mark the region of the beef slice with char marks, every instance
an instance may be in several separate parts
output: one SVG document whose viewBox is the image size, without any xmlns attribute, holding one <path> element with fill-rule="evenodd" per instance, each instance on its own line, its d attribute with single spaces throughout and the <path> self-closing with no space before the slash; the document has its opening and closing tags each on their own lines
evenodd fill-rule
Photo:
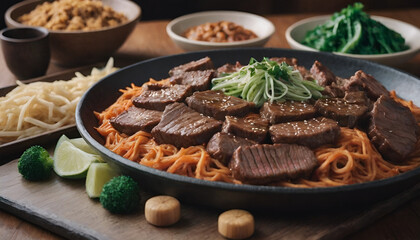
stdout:
<svg viewBox="0 0 420 240">
<path fill-rule="evenodd" d="M 294 144 L 276 144 L 270 145 L 266 144 L 258 145 L 240 147 L 235 151 L 229 164 L 234 178 L 245 183 L 258 184 L 265 184 L 276 181 L 286 180 L 290 180 L 298 178 L 304 178 L 309 177 L 318 164 L 318 162 L 313 151 L 307 147 Z"/>
<path fill-rule="evenodd" d="M 204 144 L 208 142 L 213 135 L 221 130 L 222 122 L 203 115 L 186 106 L 184 103 L 174 103 L 167 106 L 164 111 L 161 120 L 158 125 L 153 128 L 151 132 L 152 135 L 159 144 L 171 144 L 177 147 L 186 147 Z"/>
<path fill-rule="evenodd" d="M 286 101 L 284 102 L 275 102 L 271 103 L 269 102 L 265 102 L 260 110 L 260 115 L 267 120 L 272 124 L 308 119 L 315 117 L 316 113 L 317 112 L 315 108 L 312 104 L 308 102 L 294 101 Z"/>
<path fill-rule="evenodd" d="M 327 86 L 325 86 L 323 91 L 322 92 L 323 96 L 336 97 L 340 98 L 344 97 L 346 92 L 345 93 L 344 87 L 343 87 L 346 81 L 348 81 L 348 79 L 345 79 L 337 77 L 337 82 L 333 82 L 331 85 Z"/>
<path fill-rule="evenodd" d="M 214 65 L 212 61 L 209 57 L 204 57 L 204 58 L 194 61 L 189 62 L 185 64 L 180 65 L 173 68 L 169 71 L 169 75 L 171 76 L 175 76 L 181 74 L 185 72 L 203 70 L 214 69 Z"/>
<path fill-rule="evenodd" d="M 217 69 L 217 76 L 219 77 L 223 75 L 224 74 L 228 74 L 236 72 L 240 70 L 243 66 L 240 62 L 237 61 L 235 64 L 227 63 L 222 66 L 218 68 Z"/>
<path fill-rule="evenodd" d="M 345 127 L 354 128 L 359 121 L 364 118 L 368 110 L 368 106 L 364 103 L 351 103 L 347 101 L 342 98 L 327 98 L 323 99 L 318 99 L 315 104 L 315 107 L 319 113 L 323 116 L 336 120 L 340 126 Z M 354 98 L 349 100 L 358 101 L 362 101 Z"/>
<path fill-rule="evenodd" d="M 194 94 L 186 99 L 188 106 L 197 111 L 205 115 L 213 117 L 219 120 L 224 120 L 226 116 L 243 116 L 245 115 L 255 108 L 255 104 L 233 96 L 226 95 L 220 90 L 215 91 L 211 90 L 199 92 L 194 92 Z"/>
<path fill-rule="evenodd" d="M 365 91 L 367 95 L 368 98 L 374 101 L 382 95 L 389 96 L 389 93 L 387 89 L 378 81 L 372 76 L 368 74 L 367 74 L 361 70 L 358 70 L 344 85 L 344 90 L 347 91 Z"/>
<path fill-rule="evenodd" d="M 395 162 L 401 162 L 414 151 L 420 131 L 419 127 L 410 109 L 395 101 L 389 97 L 385 96 L 381 96 L 374 104 L 371 113 L 371 120 L 368 135 L 370 137 L 371 141 L 381 154 L 384 159 Z"/>
<path fill-rule="evenodd" d="M 203 71 L 196 71 L 184 72 L 178 75 L 173 76 L 169 79 L 172 84 L 176 84 L 189 85 L 191 86 L 193 91 L 202 91 L 210 89 L 211 81 L 216 75 L 216 71 L 214 70 L 205 70 Z"/>
<path fill-rule="evenodd" d="M 347 103 L 356 104 L 362 104 L 367 106 L 370 105 L 370 102 L 366 95 L 367 94 L 363 91 L 353 91 L 351 92 L 346 92 L 344 97 L 343 98 Z"/>
<path fill-rule="evenodd" d="M 267 120 L 260 117 L 260 115 L 253 113 L 251 113 L 244 117 L 226 116 L 225 120 L 222 127 L 222 132 L 230 133 L 236 136 L 249 139 L 259 143 L 264 142 L 268 133 L 268 125 L 269 125 Z"/>
<path fill-rule="evenodd" d="M 310 70 L 310 72 L 319 85 L 324 86 L 328 86 L 336 82 L 336 77 L 334 73 L 327 67 L 322 64 L 321 62 L 317 61 L 315 61 Z"/>
<path fill-rule="evenodd" d="M 139 108 L 132 106 L 125 111 L 120 114 L 116 117 L 111 119 L 110 122 L 113 127 L 121 133 L 124 133 L 128 135 L 131 135 L 139 131 L 144 131 L 149 132 L 161 121 L 162 112 L 158 111 Z"/>
<path fill-rule="evenodd" d="M 269 131 L 273 143 L 286 143 L 303 145 L 312 148 L 316 148 L 321 146 L 325 144 L 330 144 L 335 142 L 338 138 L 340 134 L 340 128 L 337 122 L 331 119 L 323 117 L 319 117 L 308 120 L 299 121 L 283 123 L 278 124 L 270 126 Z"/>
<path fill-rule="evenodd" d="M 227 165 L 236 149 L 241 146 L 249 146 L 257 143 L 256 142 L 227 133 L 218 132 L 210 139 L 207 145 L 206 150 L 212 157 L 219 160 L 226 165 Z"/>
<path fill-rule="evenodd" d="M 145 91 L 155 91 L 168 88 L 170 87 L 170 85 L 164 84 L 160 82 L 155 82 L 153 83 L 147 83 L 142 86 L 144 92 Z"/>
<path fill-rule="evenodd" d="M 321 94 L 333 97 L 344 97 L 345 92 L 344 89 L 344 84 L 349 80 L 335 76 L 335 74 L 328 68 L 318 61 L 315 61 L 310 70 L 311 74 L 318 84 L 324 87 L 324 91 Z"/>
<path fill-rule="evenodd" d="M 134 98 L 132 102 L 136 107 L 149 109 L 154 110 L 163 111 L 167 105 L 176 102 L 180 102 L 184 101 L 186 97 L 190 96 L 192 94 L 192 90 L 191 86 L 185 85 L 177 85 L 167 86 L 154 84 L 147 87 L 142 91 L 140 95 Z"/>
</svg>

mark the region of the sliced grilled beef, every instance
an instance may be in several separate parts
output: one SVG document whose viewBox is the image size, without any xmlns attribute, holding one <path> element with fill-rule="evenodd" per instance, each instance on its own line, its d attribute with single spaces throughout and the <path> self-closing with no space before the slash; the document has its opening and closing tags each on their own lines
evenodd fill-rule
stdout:
<svg viewBox="0 0 420 240">
<path fill-rule="evenodd" d="M 238 147 L 243 146 L 249 146 L 257 143 L 256 142 L 230 134 L 218 132 L 209 140 L 206 150 L 212 157 L 221 161 L 222 163 L 227 164 L 230 160 L 234 152 Z"/>
<path fill-rule="evenodd" d="M 335 97 L 339 97 L 341 98 L 345 96 L 345 91 L 343 86 L 348 79 L 345 79 L 337 77 L 337 82 L 333 82 L 331 85 L 327 86 L 325 86 L 323 91 L 322 92 L 323 95 L 326 96 Z"/>
<path fill-rule="evenodd" d="M 346 92 L 344 98 L 344 99 L 347 103 L 356 104 L 362 104 L 368 106 L 370 103 L 369 99 L 367 97 L 365 92 L 363 91 L 352 91 L 350 92 Z"/>
<path fill-rule="evenodd" d="M 228 63 L 218 68 L 217 69 L 218 76 L 222 75 L 227 73 L 227 74 L 236 72 L 240 70 L 243 66 L 237 60 L 236 64 L 232 64 Z"/>
<path fill-rule="evenodd" d="M 150 83 L 144 84 L 142 87 L 144 92 L 145 91 L 154 91 L 163 89 L 171 87 L 169 86 L 171 85 L 166 85 L 159 82 L 155 82 L 157 83 Z"/>
<path fill-rule="evenodd" d="M 184 64 L 181 65 L 173 68 L 169 71 L 169 75 L 172 76 L 181 74 L 184 72 L 194 71 L 201 70 L 214 69 L 214 66 L 212 61 L 209 57 L 205 57 L 196 61 L 192 61 L 188 63 Z"/>
<path fill-rule="evenodd" d="M 336 82 L 336 77 L 334 73 L 328 68 L 318 61 L 315 61 L 313 65 L 310 70 L 311 73 L 319 85 L 324 86 L 330 86 L 331 84 Z"/>
<path fill-rule="evenodd" d="M 186 99 L 188 106 L 201 113 L 205 115 L 213 117 L 219 120 L 224 120 L 226 116 L 243 116 L 250 112 L 255 106 L 255 104 L 236 97 L 226 95 L 220 90 L 216 91 L 210 90 L 199 92 L 194 92 L 194 94 Z"/>
<path fill-rule="evenodd" d="M 344 84 L 349 80 L 335 76 L 335 74 L 328 68 L 318 61 L 315 61 L 313 65 L 310 70 L 311 76 L 316 80 L 318 84 L 324 87 L 323 95 L 325 95 L 333 97 L 343 97 L 345 92 L 344 89 Z"/>
<path fill-rule="evenodd" d="M 154 126 L 156 126 L 159 122 L 161 120 L 162 112 L 158 111 L 139 108 L 132 106 L 125 111 L 120 114 L 116 117 L 110 120 L 111 125 L 117 130 L 122 133 L 129 135 L 131 135 L 141 130 L 143 131 L 150 132 Z"/>
<path fill-rule="evenodd" d="M 313 118 L 316 114 L 316 110 L 314 106 L 308 102 L 292 101 L 288 101 L 284 102 L 275 102 L 271 103 L 266 101 L 260 111 L 261 116 L 266 119 L 272 124 L 292 121 L 296 121 Z"/>
<path fill-rule="evenodd" d="M 364 103 L 352 103 L 348 102 L 342 98 L 327 98 L 323 99 L 318 99 L 315 104 L 315 107 L 320 114 L 328 118 L 336 120 L 340 126 L 352 128 L 364 117 L 368 110 L 368 106 Z M 358 100 L 353 98 L 352 100 Z"/>
<path fill-rule="evenodd" d="M 302 177 L 308 177 L 318 164 L 318 162 L 313 152 L 308 147 L 292 144 L 281 144 L 267 145 L 268 144 L 258 145 L 239 147 L 234 153 L 229 165 L 232 170 L 233 177 L 246 183 L 263 184 L 275 181 L 294 179 Z"/>
<path fill-rule="evenodd" d="M 389 95 L 389 93 L 385 87 L 378 81 L 372 76 L 363 72 L 362 70 L 358 70 L 344 85 L 344 90 L 347 91 L 365 91 L 369 99 L 373 100 L 374 101 L 382 95 L 390 96 Z"/>
<path fill-rule="evenodd" d="M 192 94 L 191 86 L 185 85 L 161 86 L 155 84 L 147 87 L 140 95 L 133 99 L 133 103 L 136 107 L 149 109 L 163 111 L 166 105 L 176 102 L 184 101 L 184 99 Z"/>
<path fill-rule="evenodd" d="M 371 114 L 371 121 L 368 134 L 371 140 L 374 145 L 385 159 L 396 162 L 402 162 L 415 148 L 418 138 L 420 130 L 414 117 L 410 110 L 408 108 L 386 96 L 381 96 L 374 104 Z"/>
<path fill-rule="evenodd" d="M 211 79 L 215 77 L 216 75 L 216 71 L 214 70 L 205 70 L 203 71 L 196 71 L 184 72 L 180 74 L 171 77 L 170 80 L 171 83 L 174 84 L 190 85 L 192 87 L 193 91 L 201 91 L 208 90 L 210 87 Z"/>
<path fill-rule="evenodd" d="M 321 117 L 308 120 L 298 121 L 278 124 L 270 126 L 269 131 L 271 138 L 274 143 L 292 143 L 307 146 L 311 148 L 315 148 L 325 144 L 334 143 L 339 136 L 340 132 L 340 128 L 337 122 L 331 119 Z"/>
<path fill-rule="evenodd" d="M 207 143 L 213 135 L 221 130 L 222 122 L 209 117 L 204 116 L 201 114 L 188 107 L 183 103 L 174 103 L 167 106 L 166 107 L 163 113 L 162 118 L 158 125 L 153 128 L 151 132 L 156 141 L 160 144 L 171 144 L 177 147 L 187 147 Z"/>
<path fill-rule="evenodd" d="M 239 137 L 246 138 L 260 143 L 265 140 L 268 132 L 268 121 L 260 117 L 260 115 L 253 113 L 251 113 L 244 117 L 226 116 L 225 120 L 222 127 L 222 132 L 230 133 Z"/>
</svg>

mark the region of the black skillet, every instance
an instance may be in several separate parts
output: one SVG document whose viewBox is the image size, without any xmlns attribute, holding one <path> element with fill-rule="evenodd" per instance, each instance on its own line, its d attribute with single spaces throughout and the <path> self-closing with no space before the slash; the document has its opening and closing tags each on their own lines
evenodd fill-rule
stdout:
<svg viewBox="0 0 420 240">
<path fill-rule="evenodd" d="M 238 61 L 246 65 L 251 57 L 260 60 L 264 57 L 294 57 L 298 59 L 300 65 L 310 68 L 314 61 L 318 60 L 328 67 L 338 76 L 347 78 L 360 69 L 373 76 L 378 80 L 389 90 L 395 89 L 397 94 L 405 99 L 413 100 L 415 104 L 420 105 L 420 80 L 408 74 L 389 67 L 366 61 L 336 55 L 328 53 L 312 52 L 284 49 L 264 48 L 249 48 L 244 49 L 217 50 L 186 53 L 177 55 L 161 57 L 140 62 L 122 69 L 103 79 L 89 89 L 82 98 L 76 110 L 76 123 L 81 136 L 93 147 L 99 151 L 108 162 L 120 168 L 123 172 L 136 178 L 144 189 L 155 193 L 172 195 L 184 202 L 223 209 L 237 208 L 267 210 L 292 211 L 299 211 L 329 209 L 335 209 L 365 206 L 390 197 L 412 186 L 420 180 L 420 168 L 408 172 L 391 178 L 366 183 L 335 187 L 302 189 L 298 188 L 245 185 L 240 185 L 218 182 L 212 182 L 168 173 L 140 165 L 124 158 L 112 152 L 103 146 L 103 139 L 94 129 L 98 124 L 93 112 L 103 110 L 114 102 L 120 94 L 118 90 L 126 87 L 133 83 L 140 86 L 150 78 L 159 79 L 167 78 L 169 68 L 208 56 L 212 59 L 216 67 Z"/>
</svg>

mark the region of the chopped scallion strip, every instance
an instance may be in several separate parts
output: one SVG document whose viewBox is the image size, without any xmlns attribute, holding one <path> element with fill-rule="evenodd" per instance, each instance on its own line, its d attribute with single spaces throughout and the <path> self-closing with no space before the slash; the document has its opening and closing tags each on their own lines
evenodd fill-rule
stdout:
<svg viewBox="0 0 420 240">
<path fill-rule="evenodd" d="M 321 93 L 324 89 L 314 81 L 304 80 L 299 71 L 288 65 L 284 62 L 280 63 L 265 58 L 260 62 L 251 57 L 249 64 L 243 67 L 238 71 L 212 80 L 213 85 L 212 90 L 221 90 L 227 95 L 239 97 L 250 102 L 254 102 L 257 106 L 261 106 L 264 102 L 268 101 L 272 102 L 277 101 L 293 100 L 298 101 L 304 101 L 313 98 L 317 99 L 323 96 Z"/>
</svg>

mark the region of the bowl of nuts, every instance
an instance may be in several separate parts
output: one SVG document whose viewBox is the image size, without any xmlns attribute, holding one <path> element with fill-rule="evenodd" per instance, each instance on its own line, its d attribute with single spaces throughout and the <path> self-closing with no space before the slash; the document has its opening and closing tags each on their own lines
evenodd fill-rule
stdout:
<svg viewBox="0 0 420 240">
<path fill-rule="evenodd" d="M 47 29 L 49 33 L 51 56 L 51 61 L 57 65 L 69 67 L 80 66 L 105 61 L 123 44 L 133 30 L 141 15 L 141 8 L 135 2 L 128 0 L 80 0 L 76 1 L 72 0 L 26 0 L 17 3 L 8 9 L 5 14 L 5 21 L 8 28 L 19 28 L 31 26 L 42 27 Z"/>
<path fill-rule="evenodd" d="M 270 21 L 263 17 L 250 13 L 234 11 L 206 11 L 186 15 L 176 18 L 169 23 L 166 28 L 167 33 L 174 43 L 186 51 L 193 51 L 213 49 L 249 47 L 260 47 L 265 45 L 275 31 L 275 27 Z"/>
</svg>

